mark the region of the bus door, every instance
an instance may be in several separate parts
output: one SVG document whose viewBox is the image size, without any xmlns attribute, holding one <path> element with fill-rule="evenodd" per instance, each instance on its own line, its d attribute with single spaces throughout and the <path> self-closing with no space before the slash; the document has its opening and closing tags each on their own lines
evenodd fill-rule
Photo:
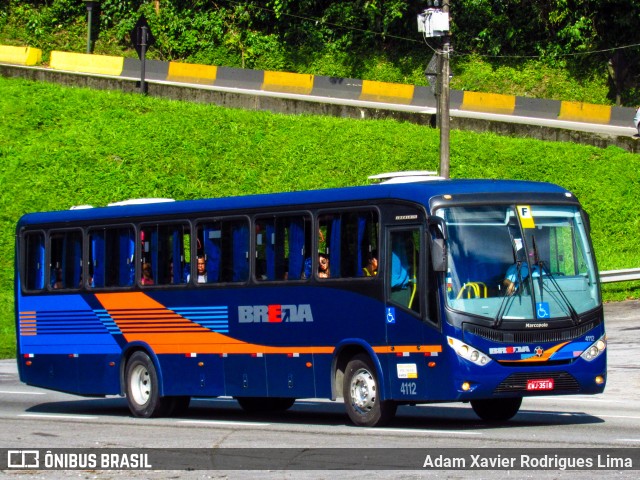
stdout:
<svg viewBox="0 0 640 480">
<path fill-rule="evenodd" d="M 386 357 L 389 386 L 394 399 L 416 400 L 426 395 L 424 378 L 426 367 L 424 341 L 424 326 L 423 319 L 425 307 L 425 281 L 424 277 L 425 265 L 422 228 L 418 226 L 387 228 L 386 237 L 386 292 L 385 314 L 387 342 L 388 347 Z"/>
</svg>

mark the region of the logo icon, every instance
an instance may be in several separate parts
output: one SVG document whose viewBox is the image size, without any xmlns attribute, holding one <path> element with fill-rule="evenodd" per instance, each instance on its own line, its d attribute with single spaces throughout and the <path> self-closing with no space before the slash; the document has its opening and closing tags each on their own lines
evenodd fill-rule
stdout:
<svg viewBox="0 0 640 480">
<path fill-rule="evenodd" d="M 537 346 L 534 350 L 536 356 L 538 357 L 542 357 L 544 350 L 539 346 Z"/>
<path fill-rule="evenodd" d="M 39 459 L 39 450 L 8 450 L 7 455 L 7 468 L 15 468 L 26 469 L 39 468 L 40 464 Z"/>
<path fill-rule="evenodd" d="M 541 319 L 550 317 L 550 310 L 549 303 L 547 302 L 539 302 L 536 304 L 536 308 L 537 318 Z"/>
<path fill-rule="evenodd" d="M 387 307 L 386 310 L 386 323 L 389 324 L 395 324 L 395 308 L 393 307 Z"/>
</svg>

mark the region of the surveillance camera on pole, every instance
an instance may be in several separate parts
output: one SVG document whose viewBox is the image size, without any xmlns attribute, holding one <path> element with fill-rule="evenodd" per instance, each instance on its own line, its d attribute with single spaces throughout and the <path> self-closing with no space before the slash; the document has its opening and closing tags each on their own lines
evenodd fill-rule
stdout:
<svg viewBox="0 0 640 480">
<path fill-rule="evenodd" d="M 437 52 L 440 59 L 438 63 L 440 67 L 439 78 L 439 89 L 437 89 L 438 106 L 437 115 L 438 125 L 440 129 L 440 177 L 449 178 L 450 130 L 449 106 L 450 102 L 449 82 L 450 78 L 450 68 L 449 64 L 450 44 L 449 0 L 428 0 L 429 8 L 417 16 L 418 32 L 423 33 L 425 38 L 442 37 L 442 49 Z"/>
<path fill-rule="evenodd" d="M 418 33 L 424 33 L 424 36 L 430 38 L 448 35 L 450 26 L 449 23 L 449 13 L 436 8 L 430 8 L 418 15 L 417 19 L 418 25 Z"/>
</svg>

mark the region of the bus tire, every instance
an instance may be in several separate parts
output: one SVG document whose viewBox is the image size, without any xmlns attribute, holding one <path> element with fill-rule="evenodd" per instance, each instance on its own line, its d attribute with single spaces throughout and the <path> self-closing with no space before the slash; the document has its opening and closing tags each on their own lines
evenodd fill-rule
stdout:
<svg viewBox="0 0 640 480">
<path fill-rule="evenodd" d="M 146 418 L 161 416 L 166 415 L 173 403 L 170 397 L 161 397 L 159 394 L 159 382 L 155 366 L 149 356 L 144 351 L 137 351 L 132 354 L 127 363 L 125 373 L 126 391 L 126 395 L 129 407 L 134 416 Z"/>
<path fill-rule="evenodd" d="M 471 405 L 475 413 L 483 420 L 491 422 L 496 422 L 507 421 L 516 415 L 520 408 L 522 401 L 522 397 L 517 397 L 513 398 L 488 399 L 484 400 L 471 400 Z"/>
<path fill-rule="evenodd" d="M 347 365 L 344 376 L 343 393 L 346 411 L 352 422 L 357 426 L 373 427 L 384 425 L 394 417 L 398 405 L 392 401 L 380 401 L 380 385 L 372 362 L 368 355 L 361 354 L 353 357 Z"/>
<path fill-rule="evenodd" d="M 287 411 L 295 402 L 296 398 L 282 397 L 235 397 L 242 409 L 251 413 Z"/>
</svg>

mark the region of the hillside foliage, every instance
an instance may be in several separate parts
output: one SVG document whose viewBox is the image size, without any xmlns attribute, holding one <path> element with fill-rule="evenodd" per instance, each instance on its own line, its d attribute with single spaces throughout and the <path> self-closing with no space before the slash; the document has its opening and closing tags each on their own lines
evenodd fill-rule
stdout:
<svg viewBox="0 0 640 480">
<path fill-rule="evenodd" d="M 169 197 L 183 199 L 298 190 L 366 184 L 369 174 L 400 170 L 437 169 L 439 132 L 431 128 L 389 120 L 357 120 L 305 115 L 292 116 L 173 101 L 114 91 L 95 91 L 0 77 L 0 215 L 0 358 L 15 354 L 13 296 L 15 224 L 27 212 L 67 209 L 74 205 L 91 204 L 97 206 L 134 197 Z M 503 178 L 548 181 L 560 184 L 576 194 L 590 214 L 595 251 L 601 270 L 640 267 L 640 218 L 636 213 L 640 189 L 640 156 L 615 148 L 602 149 L 575 144 L 519 139 L 462 131 L 451 131 L 451 177 L 456 178 Z M 605 300 L 640 298 L 639 283 L 605 285 Z"/>
<path fill-rule="evenodd" d="M 426 1 L 398 0 L 248 0 L 102 0 L 94 17 L 94 53 L 135 56 L 128 35 L 141 14 L 147 18 L 157 42 L 149 51 L 149 58 L 245 68 L 284 71 L 425 85 L 424 70 L 439 43 L 437 39 L 424 40 L 417 31 L 416 15 L 425 9 Z M 562 0 L 450 0 L 452 41 L 454 47 L 452 88 L 592 103 L 633 105 L 640 102 L 639 58 L 637 25 L 640 21 L 640 3 L 634 0 L 577 0 L 570 2 Z M 46 61 L 51 50 L 85 52 L 88 18 L 83 0 L 0 0 L 0 44 L 30 45 L 44 49 Z"/>
</svg>

